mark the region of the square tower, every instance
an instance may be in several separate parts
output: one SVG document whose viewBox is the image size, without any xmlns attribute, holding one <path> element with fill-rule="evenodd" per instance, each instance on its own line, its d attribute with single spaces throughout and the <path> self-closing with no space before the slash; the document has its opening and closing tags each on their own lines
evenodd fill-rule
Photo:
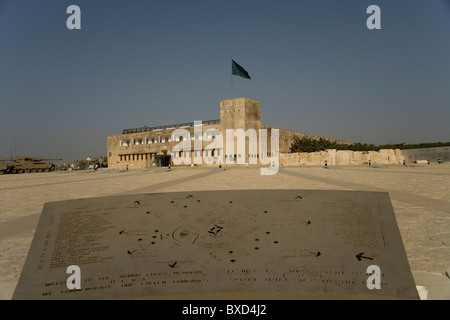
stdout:
<svg viewBox="0 0 450 320">
<path fill-rule="evenodd" d="M 250 128 L 256 129 L 256 133 L 261 127 L 261 111 L 260 102 L 258 101 L 246 98 L 237 98 L 235 99 L 222 100 L 220 103 L 220 123 L 222 132 L 225 132 L 226 129 L 242 129 L 245 131 Z"/>
<path fill-rule="evenodd" d="M 234 150 L 228 150 L 227 146 L 226 148 L 225 158 L 229 160 L 232 159 L 238 163 L 256 163 L 258 155 L 257 137 L 261 128 L 261 113 L 260 102 L 258 101 L 246 98 L 238 98 L 234 99 L 224 100 L 220 102 L 220 123 L 221 131 L 224 136 L 224 148 L 226 145 L 226 131 L 230 129 L 236 130 L 241 128 L 245 133 L 249 129 L 254 129 L 256 135 L 251 148 L 250 143 L 249 136 L 244 137 L 245 140 L 244 145 L 246 150 L 238 150 L 238 142 L 235 138 Z"/>
</svg>

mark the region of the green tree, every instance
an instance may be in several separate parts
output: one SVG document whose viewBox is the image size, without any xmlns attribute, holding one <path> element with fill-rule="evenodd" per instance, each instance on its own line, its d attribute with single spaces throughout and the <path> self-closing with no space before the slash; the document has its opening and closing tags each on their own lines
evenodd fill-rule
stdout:
<svg viewBox="0 0 450 320">
<path fill-rule="evenodd" d="M 340 144 L 323 138 L 313 139 L 306 137 L 301 138 L 295 137 L 293 142 L 290 147 L 290 152 L 312 152 L 323 151 L 327 149 L 345 150 L 358 151 L 378 151 L 382 149 L 404 149 L 427 148 L 437 147 L 450 146 L 450 142 L 442 143 L 442 142 L 411 144 L 402 143 L 398 144 L 390 144 L 378 145 L 363 143 L 344 144 Z"/>
</svg>

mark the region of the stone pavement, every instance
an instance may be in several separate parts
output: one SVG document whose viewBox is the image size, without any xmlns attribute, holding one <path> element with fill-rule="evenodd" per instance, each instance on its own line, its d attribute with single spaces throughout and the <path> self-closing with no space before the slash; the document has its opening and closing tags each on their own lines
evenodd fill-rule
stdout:
<svg viewBox="0 0 450 320">
<path fill-rule="evenodd" d="M 176 168 L 170 172 L 151 171 L 147 172 L 77 172 L 73 173 L 59 172 L 0 176 L 0 299 L 10 299 L 19 278 L 44 203 L 72 199 L 126 194 L 204 190 L 283 189 L 353 190 L 389 192 L 403 241 L 416 284 L 428 287 L 428 299 L 450 299 L 450 281 L 445 273 L 450 268 L 450 163 L 417 167 L 392 166 L 388 168 L 372 168 L 360 166 L 345 167 L 327 170 L 321 167 L 282 167 L 277 174 L 270 176 L 261 176 L 258 167 L 229 167 L 224 171 L 195 167 Z"/>
</svg>

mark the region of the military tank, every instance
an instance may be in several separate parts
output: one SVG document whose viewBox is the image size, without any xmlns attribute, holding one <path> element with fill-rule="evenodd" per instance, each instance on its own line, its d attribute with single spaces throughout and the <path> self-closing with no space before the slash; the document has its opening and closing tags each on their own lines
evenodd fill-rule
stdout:
<svg viewBox="0 0 450 320">
<path fill-rule="evenodd" d="M 0 175 L 4 174 L 9 173 L 12 167 L 13 166 L 9 163 L 0 162 Z"/>
<path fill-rule="evenodd" d="M 9 161 L 6 163 L 0 163 L 0 170 L 3 172 L 0 174 L 7 173 L 22 173 L 47 172 L 51 171 L 55 169 L 56 165 L 47 160 L 63 160 L 61 159 L 47 159 L 31 157 L 14 157 L 16 158 L 4 159 L 0 160 L 1 161 Z"/>
</svg>

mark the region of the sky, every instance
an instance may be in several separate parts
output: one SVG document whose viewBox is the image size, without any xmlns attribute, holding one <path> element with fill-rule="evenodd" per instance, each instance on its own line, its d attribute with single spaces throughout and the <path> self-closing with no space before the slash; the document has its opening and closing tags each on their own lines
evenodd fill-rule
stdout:
<svg viewBox="0 0 450 320">
<path fill-rule="evenodd" d="M 89 1 L 42 0 L 38 1 L 0 0 L 0 158 L 15 156 L 33 156 L 63 159 L 68 162 L 89 157 L 106 156 L 107 135 L 122 134 L 122 129 L 218 119 L 221 100 L 242 97 L 261 101 L 261 121 L 265 125 L 354 142 L 381 144 L 450 141 L 450 0 L 308 0 L 265 0 L 148 0 L 103 0 Z M 69 30 L 65 24 L 69 16 L 66 12 L 69 5 L 78 5 L 81 10 L 81 30 Z M 365 12 L 371 4 L 381 8 L 381 30 L 368 30 L 366 20 L 371 16 Z M 248 71 L 253 81 L 231 75 L 231 58 Z"/>
</svg>

